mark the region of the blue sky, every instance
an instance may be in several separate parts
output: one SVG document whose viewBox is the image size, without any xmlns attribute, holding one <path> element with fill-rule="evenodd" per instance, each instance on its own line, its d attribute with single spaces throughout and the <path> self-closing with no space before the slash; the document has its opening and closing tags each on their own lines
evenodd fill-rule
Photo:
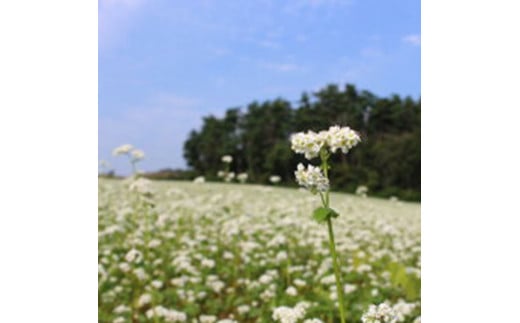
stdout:
<svg viewBox="0 0 520 323">
<path fill-rule="evenodd" d="M 201 127 L 201 117 L 211 114 L 219 116 L 229 107 L 243 106 L 254 100 L 265 100 L 280 97 L 290 100 L 297 100 L 303 91 L 312 91 L 331 83 L 341 84 L 352 83 L 379 96 L 385 96 L 395 93 L 416 98 L 420 97 L 420 1 L 398 0 L 304 0 L 282 1 L 269 0 L 245 1 L 103 0 L 99 0 L 99 159 L 108 160 L 118 174 L 128 174 L 130 169 L 125 158 L 111 156 L 113 147 L 128 143 L 145 151 L 146 155 L 139 168 L 148 171 L 163 168 L 182 168 L 186 166 L 182 154 L 182 146 L 190 130 Z"/>
</svg>

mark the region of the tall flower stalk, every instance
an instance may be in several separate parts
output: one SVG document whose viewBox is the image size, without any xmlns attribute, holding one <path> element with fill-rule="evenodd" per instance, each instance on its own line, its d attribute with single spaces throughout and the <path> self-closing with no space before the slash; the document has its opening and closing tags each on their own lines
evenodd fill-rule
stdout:
<svg viewBox="0 0 520 323">
<path fill-rule="evenodd" d="M 311 193 L 320 195 L 322 206 L 314 210 L 313 215 L 314 219 L 321 223 L 327 222 L 329 241 L 329 247 L 333 263 L 339 306 L 340 317 L 342 323 L 346 323 L 346 317 L 343 286 L 341 278 L 341 271 L 336 250 L 332 220 L 340 215 L 330 207 L 330 190 L 329 171 L 331 167 L 329 163 L 329 159 L 331 155 L 339 150 L 346 154 L 349 150 L 360 142 L 360 136 L 348 127 L 333 126 L 326 131 L 321 131 L 317 133 L 310 131 L 306 133 L 301 132 L 291 136 L 291 148 L 297 153 L 304 154 L 307 159 L 311 160 L 319 156 L 322 164 L 318 167 L 309 164 L 306 169 L 300 162 L 295 172 L 295 176 L 298 183 L 308 189 Z"/>
<path fill-rule="evenodd" d="M 127 155 L 129 158 L 131 165 L 133 174 L 135 177 L 138 173 L 138 171 L 136 165 L 140 160 L 144 159 L 145 155 L 143 151 L 138 149 L 133 149 L 135 148 L 131 145 L 129 144 L 125 144 L 118 147 L 113 150 L 113 155 L 116 156 L 123 155 Z"/>
</svg>

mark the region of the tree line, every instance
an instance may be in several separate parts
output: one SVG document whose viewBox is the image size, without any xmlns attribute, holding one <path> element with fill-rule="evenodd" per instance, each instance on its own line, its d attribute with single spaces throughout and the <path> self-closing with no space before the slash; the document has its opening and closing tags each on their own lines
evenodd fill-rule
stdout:
<svg viewBox="0 0 520 323">
<path fill-rule="evenodd" d="M 370 195 L 386 197 L 395 196 L 405 200 L 420 200 L 420 100 L 394 95 L 387 97 L 379 97 L 366 90 L 358 91 L 354 85 L 348 84 L 342 89 L 337 85 L 331 84 L 311 94 L 304 92 L 298 102 L 292 103 L 281 98 L 263 102 L 252 101 L 244 110 L 238 107 L 228 109 L 222 118 L 211 116 L 204 117 L 202 128 L 198 130 L 192 130 L 184 144 L 184 156 L 192 172 L 206 176 L 210 180 L 217 179 L 216 173 L 223 168 L 222 155 L 232 155 L 231 170 L 238 172 L 248 172 L 248 182 L 259 183 L 268 183 L 268 178 L 272 175 L 280 176 L 284 185 L 296 186 L 293 173 L 298 163 L 304 161 L 302 156 L 292 152 L 290 145 L 290 134 L 297 132 L 311 130 L 315 131 L 326 130 L 332 125 L 349 126 L 360 134 L 362 142 L 346 155 L 338 153 L 332 157 L 334 168 L 330 169 L 331 186 L 333 190 L 353 192 L 361 185 L 368 187 Z"/>
</svg>

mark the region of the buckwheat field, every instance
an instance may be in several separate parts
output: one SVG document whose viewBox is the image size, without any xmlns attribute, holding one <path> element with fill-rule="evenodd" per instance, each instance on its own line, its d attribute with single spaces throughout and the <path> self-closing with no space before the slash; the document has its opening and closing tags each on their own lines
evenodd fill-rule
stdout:
<svg viewBox="0 0 520 323">
<path fill-rule="evenodd" d="M 336 278 L 326 224 L 317 222 L 311 212 L 321 205 L 320 199 L 305 190 L 233 183 L 207 183 L 201 177 L 192 182 L 152 181 L 134 175 L 124 180 L 99 178 L 98 244 L 99 252 L 98 298 L 100 322 L 198 322 L 203 323 L 256 322 L 311 323 L 340 321 L 337 285 L 341 282 L 346 322 L 420 322 L 421 299 L 420 292 L 420 204 L 367 197 L 362 187 L 357 195 L 330 193 L 330 202 L 339 216 L 334 219 L 335 249 L 340 276 Z"/>
</svg>

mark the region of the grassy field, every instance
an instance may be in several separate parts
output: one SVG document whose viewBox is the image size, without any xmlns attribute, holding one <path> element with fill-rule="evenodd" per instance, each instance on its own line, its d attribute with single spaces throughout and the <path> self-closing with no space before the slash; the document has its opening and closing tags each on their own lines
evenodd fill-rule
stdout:
<svg viewBox="0 0 520 323">
<path fill-rule="evenodd" d="M 99 179 L 99 230 L 99 322 L 339 322 L 338 312 L 334 300 L 337 296 L 331 259 L 328 247 L 327 227 L 312 220 L 311 213 L 320 203 L 320 199 L 306 191 L 265 186 L 216 183 L 164 182 L 143 183 L 142 187 L 129 189 L 130 181 Z M 393 309 L 395 322 L 420 322 L 420 204 L 359 197 L 351 195 L 331 193 L 331 203 L 340 215 L 334 222 L 337 248 L 339 253 L 347 305 L 347 322 L 359 322 L 371 304 L 387 303 Z"/>
</svg>

